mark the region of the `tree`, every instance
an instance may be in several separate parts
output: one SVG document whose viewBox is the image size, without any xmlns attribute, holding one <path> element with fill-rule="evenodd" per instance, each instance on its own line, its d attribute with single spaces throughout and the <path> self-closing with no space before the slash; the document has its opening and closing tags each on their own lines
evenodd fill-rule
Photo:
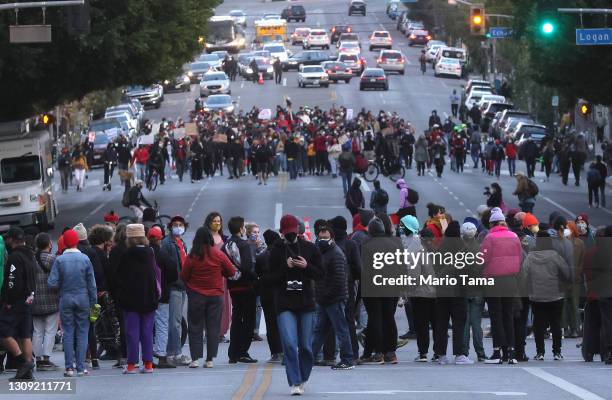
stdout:
<svg viewBox="0 0 612 400">
<path fill-rule="evenodd" d="M 149 84 L 176 76 L 184 63 L 190 61 L 201 48 L 197 38 L 205 34 L 206 22 L 218 0 L 91 0 L 91 32 L 86 35 L 70 36 L 65 28 L 64 13 L 61 9 L 47 9 L 47 23 L 52 24 L 53 42 L 48 44 L 15 45 L 8 42 L 8 27 L 14 20 L 11 12 L 0 13 L 0 115 L 0 119 L 11 120 L 30 116 L 64 102 L 79 99 L 91 91 L 112 89 L 129 84 Z M 19 24 L 40 23 L 40 10 L 21 10 Z"/>
<path fill-rule="evenodd" d="M 526 40 L 529 53 L 532 79 L 544 85 L 557 89 L 559 93 L 567 98 L 584 98 L 596 103 L 612 106 L 612 85 L 610 77 L 612 54 L 607 46 L 577 46 L 575 42 L 575 28 L 580 28 L 580 16 L 573 14 L 559 14 L 556 8 L 605 8 L 610 5 L 609 0 L 583 0 L 579 1 L 561 0 L 515 0 L 514 5 L 514 15 L 525 16 L 516 19 L 514 28 L 518 36 Z M 582 20 L 585 28 L 605 27 L 604 16 L 584 14 Z M 554 31 L 550 34 L 543 34 L 541 28 L 544 20 L 551 20 L 554 25 Z"/>
</svg>

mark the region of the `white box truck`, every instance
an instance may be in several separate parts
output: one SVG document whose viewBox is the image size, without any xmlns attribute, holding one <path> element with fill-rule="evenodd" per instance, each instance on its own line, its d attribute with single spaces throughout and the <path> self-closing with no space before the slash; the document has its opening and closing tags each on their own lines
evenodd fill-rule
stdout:
<svg viewBox="0 0 612 400">
<path fill-rule="evenodd" d="M 56 206 L 54 193 L 53 174 L 52 143 L 48 130 L 39 130 L 31 126 L 31 120 L 14 122 L 0 123 L 0 232 L 6 231 L 12 226 L 19 226 L 23 227 L 36 226 L 45 231 L 52 228 L 58 211 Z"/>
</svg>

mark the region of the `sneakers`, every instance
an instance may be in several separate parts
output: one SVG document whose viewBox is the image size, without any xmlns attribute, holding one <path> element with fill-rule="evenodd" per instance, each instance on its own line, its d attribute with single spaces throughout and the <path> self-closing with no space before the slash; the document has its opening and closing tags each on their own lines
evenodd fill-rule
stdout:
<svg viewBox="0 0 612 400">
<path fill-rule="evenodd" d="M 377 365 L 384 364 L 384 357 L 380 354 L 376 354 L 370 357 L 361 357 L 359 360 L 359 364 L 368 365 Z"/>
<path fill-rule="evenodd" d="M 416 334 L 417 333 L 408 331 L 404 334 L 399 336 L 399 339 L 416 339 Z"/>
<path fill-rule="evenodd" d="M 203 367 L 206 368 L 213 368 L 214 366 L 214 365 L 213 361 L 206 361 Z"/>
<path fill-rule="evenodd" d="M 115 368 L 122 369 L 127 365 L 127 360 L 125 359 L 119 359 L 121 360 L 117 360 L 117 362 L 111 367 Z M 175 368 L 175 366 L 172 366 L 172 368 Z"/>
<path fill-rule="evenodd" d="M 538 353 L 534 358 L 534 360 L 539 361 L 544 361 L 544 354 L 542 353 Z"/>
<path fill-rule="evenodd" d="M 555 361 L 562 361 L 563 359 L 563 357 L 561 353 L 554 353 L 553 357 Z"/>
<path fill-rule="evenodd" d="M 420 354 L 413 360 L 416 362 L 428 362 L 427 354 Z"/>
<path fill-rule="evenodd" d="M 399 362 L 395 352 L 390 352 L 384 355 L 383 359 L 385 363 L 394 364 L 398 364 L 398 362 Z"/>
<path fill-rule="evenodd" d="M 464 355 L 460 355 L 455 357 L 455 364 L 458 365 L 467 365 L 474 364 L 474 361 Z"/>
<path fill-rule="evenodd" d="M 57 366 L 49 361 L 48 359 L 45 359 L 41 360 L 37 360 L 36 363 L 36 370 L 39 371 L 55 371 L 57 368 Z"/>
<path fill-rule="evenodd" d="M 199 366 L 199 362 L 196 360 L 194 360 L 190 362 L 188 366 L 190 368 L 198 368 Z"/>
<path fill-rule="evenodd" d="M 63 377 L 71 378 L 75 376 L 75 373 L 73 369 L 69 368 L 67 369 L 66 369 L 63 375 L 65 376 Z"/>
<path fill-rule="evenodd" d="M 159 356 L 158 359 L 158 364 L 155 365 L 155 368 L 162 369 L 169 369 L 176 368 L 176 366 L 168 362 L 167 357 L 163 356 Z"/>
<path fill-rule="evenodd" d="M 478 362 L 485 362 L 485 361 L 487 358 L 485 354 L 481 354 L 477 355 L 477 358 Z"/>
<path fill-rule="evenodd" d="M 124 368 L 123 373 L 124 374 L 137 374 L 138 371 L 137 370 L 135 364 L 129 364 Z"/>
<path fill-rule="evenodd" d="M 97 359 L 92 359 L 91 363 L 93 371 L 94 370 L 99 370 L 100 368 L 99 360 Z"/>
<path fill-rule="evenodd" d="M 399 348 L 403 347 L 407 344 L 409 343 L 410 339 L 401 339 L 401 338 L 397 340 L 397 348 Z"/>
<path fill-rule="evenodd" d="M 266 362 L 271 363 L 280 363 L 282 360 L 282 354 L 280 353 L 276 354 L 273 354 L 269 360 Z"/>
<path fill-rule="evenodd" d="M 77 376 L 80 377 L 88 376 L 89 375 L 89 371 L 86 369 L 85 369 L 81 371 L 77 371 Z"/>
<path fill-rule="evenodd" d="M 14 378 L 16 380 L 22 380 L 33 379 L 32 376 L 32 372 L 35 366 L 35 362 L 29 362 L 25 361 L 16 371 L 16 374 Z"/>
<path fill-rule="evenodd" d="M 248 355 L 240 357 L 237 361 L 241 363 L 256 363 L 259 361 L 256 359 L 254 359 L 249 356 L 251 355 Z"/>
<path fill-rule="evenodd" d="M 341 362 L 332 366 L 331 367 L 332 370 L 351 370 L 355 368 L 353 364 L 350 364 L 345 362 Z"/>
<path fill-rule="evenodd" d="M 292 386 L 290 390 L 290 395 L 293 396 L 299 396 L 303 394 L 303 391 L 300 385 L 294 385 L 296 386 Z"/>
<path fill-rule="evenodd" d="M 445 355 L 438 357 L 438 364 L 442 365 L 446 365 L 451 363 L 450 358 Z"/>
<path fill-rule="evenodd" d="M 177 366 L 186 366 L 190 364 L 191 360 L 189 357 L 183 354 L 180 354 L 180 355 L 168 357 L 168 361 Z"/>
<path fill-rule="evenodd" d="M 485 364 L 500 364 L 503 362 L 502 359 L 500 350 L 496 349 L 490 357 L 485 360 Z"/>
<path fill-rule="evenodd" d="M 140 373 L 147 374 L 153 373 L 154 369 L 153 368 L 153 363 L 151 362 L 145 362 L 143 366 L 140 369 Z"/>
<path fill-rule="evenodd" d="M 508 364 L 518 364 L 518 361 L 515 356 L 515 352 L 513 349 L 509 349 L 508 352 L 507 358 Z"/>
<path fill-rule="evenodd" d="M 529 361 L 529 357 L 523 352 L 518 354 L 517 353 L 516 359 L 519 363 L 522 362 L 527 362 Z"/>
</svg>

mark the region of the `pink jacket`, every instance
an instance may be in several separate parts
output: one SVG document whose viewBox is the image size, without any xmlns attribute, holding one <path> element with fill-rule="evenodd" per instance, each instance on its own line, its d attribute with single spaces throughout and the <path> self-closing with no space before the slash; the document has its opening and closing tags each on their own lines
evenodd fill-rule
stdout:
<svg viewBox="0 0 612 400">
<path fill-rule="evenodd" d="M 522 249 L 518 236 L 503 226 L 494 226 L 485 237 L 481 245 L 480 250 L 483 254 L 484 264 L 484 277 L 496 277 L 516 275 L 520 272 L 520 267 L 522 255 Z"/>
<path fill-rule="evenodd" d="M 407 199 L 408 191 L 408 189 L 404 179 L 397 179 L 399 180 L 396 182 L 396 186 L 400 189 L 399 197 L 400 195 L 400 209 L 403 208 L 410 206 L 410 205 Z"/>
</svg>

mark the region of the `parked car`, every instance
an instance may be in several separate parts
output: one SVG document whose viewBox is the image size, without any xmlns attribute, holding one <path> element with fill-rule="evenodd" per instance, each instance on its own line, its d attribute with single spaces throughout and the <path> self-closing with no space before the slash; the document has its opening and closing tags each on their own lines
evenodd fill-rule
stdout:
<svg viewBox="0 0 612 400">
<path fill-rule="evenodd" d="M 199 83 L 201 76 L 212 69 L 211 65 L 207 62 L 194 62 L 189 65 L 187 72 L 187 75 L 190 77 L 191 83 Z"/>
<path fill-rule="evenodd" d="M 223 111 L 229 113 L 233 113 L 235 109 L 236 102 L 232 99 L 230 95 L 224 94 L 215 94 L 217 95 L 212 95 L 206 98 L 206 100 L 203 104 L 204 111 Z"/>
<path fill-rule="evenodd" d="M 310 28 L 302 27 L 304 28 L 296 28 L 292 34 L 291 35 L 291 43 L 292 45 L 303 44 L 304 40 L 308 36 L 310 32 Z"/>
<path fill-rule="evenodd" d="M 353 72 L 353 74 L 358 75 L 362 73 L 366 65 L 365 58 L 353 53 L 345 54 L 340 53 L 338 57 L 337 61 L 341 62 L 347 65 Z"/>
<path fill-rule="evenodd" d="M 427 30 L 412 30 L 408 36 L 408 44 L 409 46 L 420 45 L 426 45 L 432 38 L 432 37 Z"/>
<path fill-rule="evenodd" d="M 285 71 L 293 69 L 298 70 L 301 65 L 318 65 L 323 62 L 333 60 L 327 52 L 321 51 L 304 51 L 296 54 L 288 58 L 287 63 L 284 67 Z"/>
<path fill-rule="evenodd" d="M 345 33 L 351 33 L 353 28 L 349 25 L 333 25 L 330 31 L 330 39 L 332 44 L 337 42 L 342 34 Z"/>
<path fill-rule="evenodd" d="M 240 76 L 245 77 L 248 75 L 247 72 L 251 59 L 255 56 L 251 53 L 240 53 L 237 60 L 238 66 L 238 71 Z"/>
<path fill-rule="evenodd" d="M 377 67 L 383 69 L 385 72 L 390 71 L 395 71 L 400 73 L 398 74 L 404 75 L 405 71 L 405 59 L 401 51 L 397 50 L 381 50 L 378 58 L 377 59 Z"/>
<path fill-rule="evenodd" d="M 215 94 L 231 94 L 230 81 L 228 76 L 224 72 L 218 71 L 210 71 L 204 74 L 200 82 L 200 97 L 206 97 Z"/>
<path fill-rule="evenodd" d="M 190 87 L 191 81 L 189 77 L 185 72 L 173 79 L 168 79 L 164 80 L 162 84 L 163 88 L 166 93 L 174 91 L 178 91 L 185 92 L 190 91 Z"/>
<path fill-rule="evenodd" d="M 303 88 L 309 85 L 313 85 L 323 87 L 329 87 L 329 77 L 328 75 L 321 65 L 304 65 L 300 67 L 297 78 L 299 87 Z"/>
<path fill-rule="evenodd" d="M 443 75 L 450 75 L 455 76 L 460 79 L 462 75 L 462 67 L 459 60 L 450 58 L 442 58 L 435 64 L 434 71 L 434 75 L 437 77 Z M 466 100 L 466 106 L 468 103 Z"/>
<path fill-rule="evenodd" d="M 151 107 L 160 108 L 161 104 L 163 101 L 163 86 L 156 84 L 150 86 L 134 85 L 127 87 L 124 93 L 127 97 L 132 98 L 138 99 L 143 106 L 147 107 L 147 106 Z"/>
<path fill-rule="evenodd" d="M 240 10 L 232 10 L 229 12 L 229 16 L 231 17 L 235 24 L 240 25 L 244 28 L 246 28 L 247 24 L 246 18 L 246 14 L 244 11 Z"/>
<path fill-rule="evenodd" d="M 387 77 L 383 69 L 379 68 L 366 68 L 361 75 L 360 80 L 360 85 L 359 87 L 360 91 L 370 88 L 388 90 L 389 88 Z"/>
<path fill-rule="evenodd" d="M 490 92 L 486 91 L 482 91 L 475 89 L 468 94 L 466 99 L 465 104 L 468 109 L 471 109 L 475 103 L 477 103 L 482 97 L 484 95 L 490 94 Z M 459 61 L 454 61 L 457 62 Z"/>
<path fill-rule="evenodd" d="M 349 4 L 348 13 L 349 17 L 355 14 L 360 14 L 364 16 L 366 16 L 366 3 L 362 0 L 351 0 Z"/>
<path fill-rule="evenodd" d="M 303 42 L 303 49 L 310 49 L 313 47 L 319 47 L 323 49 L 330 49 L 330 39 L 327 33 L 324 29 L 311 29 L 309 34 Z"/>
<path fill-rule="evenodd" d="M 488 87 L 492 89 L 492 86 L 490 82 L 485 80 L 471 79 L 467 81 L 466 89 L 466 93 L 472 90 L 473 87 L 477 86 L 484 87 Z"/>
<path fill-rule="evenodd" d="M 540 145 L 547 135 L 547 127 L 544 125 L 525 123 L 521 123 L 520 127 L 516 133 L 514 137 L 517 145 L 519 147 L 530 138 L 538 145 Z"/>
<path fill-rule="evenodd" d="M 495 115 L 506 109 L 513 109 L 514 107 L 511 103 L 505 103 L 489 102 L 482 106 L 485 108 L 481 107 L 482 111 L 481 130 L 484 132 L 488 132 L 491 125 L 495 117 Z"/>
<path fill-rule="evenodd" d="M 281 13 L 281 18 L 287 20 L 287 22 L 291 22 L 293 20 L 297 22 L 305 22 L 306 18 L 306 13 L 305 8 L 301 5 L 292 5 L 285 8 Z"/>
<path fill-rule="evenodd" d="M 483 107 L 483 104 L 486 103 L 496 102 L 499 103 L 503 103 L 507 100 L 504 96 L 492 94 L 486 94 L 481 97 L 481 99 L 476 103 L 481 109 L 482 111 Z"/>
<path fill-rule="evenodd" d="M 371 51 L 376 48 L 383 48 L 392 49 L 392 37 L 388 31 L 374 31 L 369 39 L 369 50 Z"/>
<path fill-rule="evenodd" d="M 336 83 L 343 80 L 344 82 L 348 84 L 353 76 L 353 72 L 345 63 L 337 61 L 327 61 L 320 64 L 324 69 L 328 75 L 330 82 Z"/>
<path fill-rule="evenodd" d="M 439 49 L 436 56 L 436 63 L 442 58 L 454 58 L 459 60 L 462 66 L 465 66 L 467 62 L 467 53 L 465 49 L 462 48 L 444 47 Z"/>
<path fill-rule="evenodd" d="M 263 49 L 269 52 L 271 58 L 279 59 L 282 64 L 285 64 L 291 54 L 285 47 L 284 45 L 280 44 L 266 44 Z"/>
</svg>

